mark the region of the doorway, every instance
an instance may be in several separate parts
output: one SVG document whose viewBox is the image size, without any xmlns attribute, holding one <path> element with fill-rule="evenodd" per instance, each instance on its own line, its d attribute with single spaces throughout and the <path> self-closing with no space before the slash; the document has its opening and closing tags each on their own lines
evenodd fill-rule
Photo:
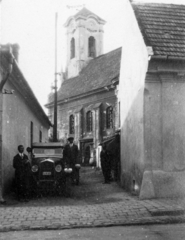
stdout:
<svg viewBox="0 0 185 240">
<path fill-rule="evenodd" d="M 85 147 L 85 152 L 84 156 L 85 154 L 84 159 L 84 165 L 89 165 L 90 158 L 91 156 L 91 152 L 90 145 L 89 145 Z"/>
</svg>

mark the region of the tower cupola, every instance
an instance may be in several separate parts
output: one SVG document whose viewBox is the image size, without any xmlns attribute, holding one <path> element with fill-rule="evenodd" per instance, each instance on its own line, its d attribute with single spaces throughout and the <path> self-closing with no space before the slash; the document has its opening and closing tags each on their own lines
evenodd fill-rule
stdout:
<svg viewBox="0 0 185 240">
<path fill-rule="evenodd" d="M 103 54 L 103 27 L 106 22 L 98 16 L 87 9 L 83 7 L 83 9 L 73 16 L 69 17 L 64 26 L 66 27 L 67 43 L 67 62 L 66 66 L 67 78 L 71 78 L 77 76 L 84 66 L 86 66 L 89 61 L 90 60 L 98 56 Z"/>
</svg>

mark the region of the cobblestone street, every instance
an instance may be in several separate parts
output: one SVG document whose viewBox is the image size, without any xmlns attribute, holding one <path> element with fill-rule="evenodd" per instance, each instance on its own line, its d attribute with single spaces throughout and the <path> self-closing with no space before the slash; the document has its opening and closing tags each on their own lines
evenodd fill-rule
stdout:
<svg viewBox="0 0 185 240">
<path fill-rule="evenodd" d="M 185 199 L 166 199 L 144 200 L 139 200 L 138 197 L 125 192 L 115 181 L 110 184 L 102 184 L 103 180 L 101 171 L 93 169 L 89 167 L 85 167 L 81 169 L 81 178 L 79 186 L 70 186 L 68 197 L 58 196 L 43 197 L 36 199 L 31 199 L 28 203 L 24 203 L 16 201 L 14 195 L 5 196 L 7 203 L 6 205 L 0 205 L 0 231 L 44 229 L 63 229 L 74 228 L 125 225 L 143 224 L 166 223 L 184 222 L 185 220 L 184 214 L 185 204 Z"/>
</svg>

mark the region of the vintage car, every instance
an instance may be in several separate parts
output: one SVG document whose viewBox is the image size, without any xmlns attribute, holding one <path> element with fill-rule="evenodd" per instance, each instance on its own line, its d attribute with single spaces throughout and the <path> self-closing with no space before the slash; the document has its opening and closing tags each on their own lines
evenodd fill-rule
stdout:
<svg viewBox="0 0 185 240">
<path fill-rule="evenodd" d="M 54 143 L 48 142 L 50 143 L 33 143 L 32 148 L 32 161 L 31 165 L 32 177 L 32 190 L 33 188 L 35 192 L 36 190 L 37 195 L 42 194 L 46 194 L 51 192 L 60 194 L 65 193 L 66 189 L 66 179 L 69 174 L 72 173 L 72 169 L 70 169 L 66 168 L 66 164 L 64 159 L 63 156 L 63 152 L 64 146 L 60 143 Z"/>
</svg>

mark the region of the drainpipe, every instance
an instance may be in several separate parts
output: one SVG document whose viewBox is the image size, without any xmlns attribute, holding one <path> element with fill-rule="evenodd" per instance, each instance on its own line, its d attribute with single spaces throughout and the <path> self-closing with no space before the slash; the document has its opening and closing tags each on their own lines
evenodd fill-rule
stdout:
<svg viewBox="0 0 185 240">
<path fill-rule="evenodd" d="M 13 59 L 12 50 L 10 45 L 7 45 L 5 49 L 1 49 L 0 47 L 0 51 L 3 51 L 8 53 L 9 61 L 8 68 L 6 73 L 5 76 L 2 76 L 2 79 L 0 83 L 0 204 L 3 204 L 7 202 L 3 199 L 3 167 L 2 150 L 2 129 L 3 111 L 3 92 L 2 94 L 3 87 L 9 78 L 10 74 L 11 75 L 13 64 Z"/>
</svg>

